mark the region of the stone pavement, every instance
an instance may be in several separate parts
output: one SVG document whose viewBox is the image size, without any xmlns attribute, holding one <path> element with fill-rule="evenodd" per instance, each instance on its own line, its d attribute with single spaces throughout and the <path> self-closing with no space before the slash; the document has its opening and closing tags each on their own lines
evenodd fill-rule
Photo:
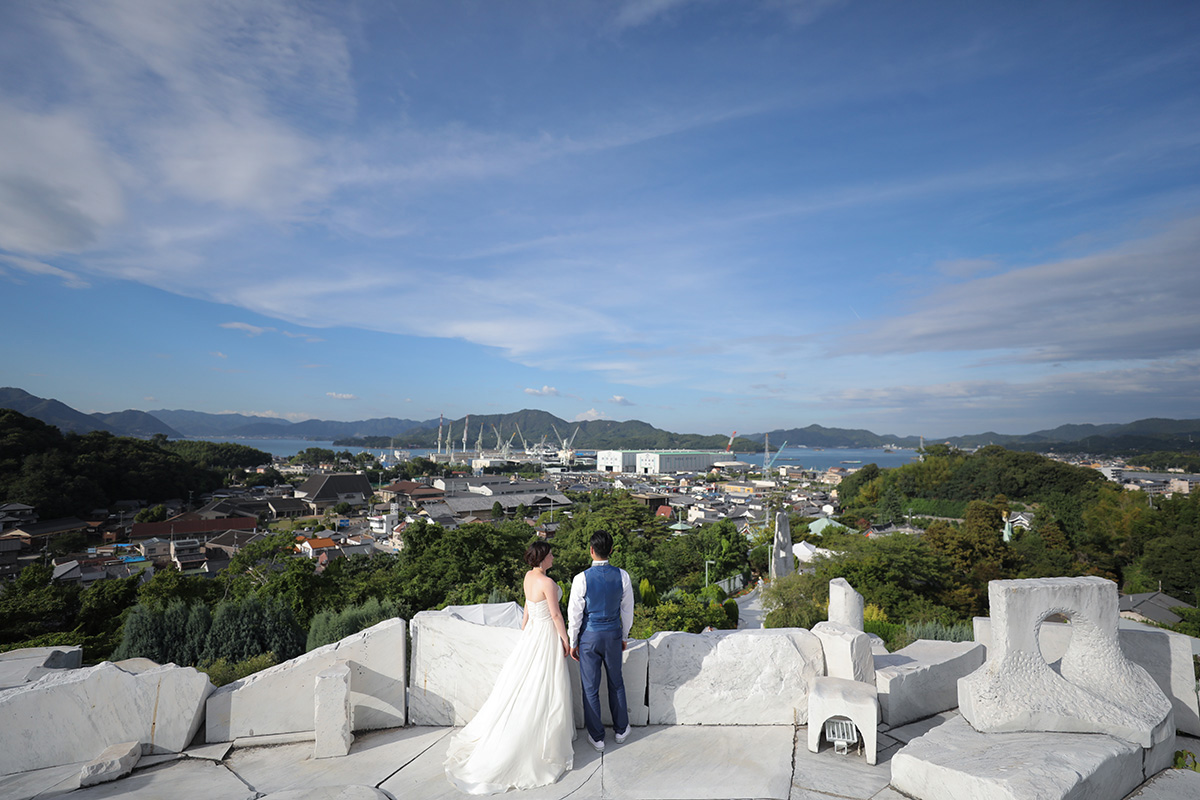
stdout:
<svg viewBox="0 0 1200 800">
<path fill-rule="evenodd" d="M 563 800 L 567 798 L 612 798 L 616 800 L 733 800 L 737 798 L 777 798 L 781 800 L 903 800 L 904 796 L 889 787 L 891 756 L 908 741 L 955 715 L 948 713 L 880 734 L 878 765 L 868 766 L 861 754 L 837 755 L 825 744 L 819 754 L 808 753 L 804 726 L 654 726 L 636 729 L 623 745 L 610 744 L 603 756 L 593 751 L 582 736 L 575 742 L 575 768 L 554 786 L 504 795 L 523 800 Z M 71 800 L 189 800 L 194 797 L 209 800 L 356 800 L 360 798 L 465 798 L 445 780 L 442 765 L 452 728 L 413 727 L 359 734 L 347 757 L 314 760 L 312 741 L 231 749 L 229 745 L 210 745 L 192 749 L 183 755 L 144 757 L 132 775 L 111 783 L 78 789 L 79 764 L 0 777 L 0 799 L 17 800 L 70 795 Z M 1130 800 L 1193 800 L 1200 795 L 1200 773 L 1168 770 L 1130 795 Z M 1180 747 L 1197 751 L 1200 741 L 1181 736 Z"/>
</svg>

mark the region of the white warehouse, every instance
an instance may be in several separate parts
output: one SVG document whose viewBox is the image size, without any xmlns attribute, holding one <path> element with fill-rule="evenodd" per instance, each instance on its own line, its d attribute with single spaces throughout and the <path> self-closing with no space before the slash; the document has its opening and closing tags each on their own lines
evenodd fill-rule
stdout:
<svg viewBox="0 0 1200 800">
<path fill-rule="evenodd" d="M 636 454 L 636 473 L 641 474 L 666 474 L 678 472 L 707 472 L 715 463 L 730 460 L 730 454 L 723 451 L 660 451 L 640 452 Z"/>
<path fill-rule="evenodd" d="M 597 472 L 622 473 L 632 473 L 636 470 L 637 451 L 611 450 L 599 450 L 597 454 L 597 461 L 596 468 Z"/>
</svg>

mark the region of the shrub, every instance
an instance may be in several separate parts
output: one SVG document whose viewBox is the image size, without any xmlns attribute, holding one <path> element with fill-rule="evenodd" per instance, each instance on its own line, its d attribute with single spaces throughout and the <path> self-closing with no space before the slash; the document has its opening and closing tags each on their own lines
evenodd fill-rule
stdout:
<svg viewBox="0 0 1200 800">
<path fill-rule="evenodd" d="M 894 652 L 912 643 L 914 639 L 910 636 L 906 625 L 902 623 L 890 623 L 885 621 L 864 619 L 864 631 L 878 636 L 883 639 L 889 652 Z"/>
<path fill-rule="evenodd" d="M 920 639 L 948 641 L 954 642 L 973 641 L 974 637 L 973 624 L 969 622 L 957 622 L 948 624 L 936 621 L 917 622 L 911 621 L 906 624 L 907 633 L 913 641 Z"/>
<path fill-rule="evenodd" d="M 641 603 L 648 607 L 655 607 L 658 603 L 658 595 L 656 590 L 647 578 L 643 578 L 640 582 L 639 587 L 639 594 Z"/>
<path fill-rule="evenodd" d="M 207 674 L 214 686 L 220 687 L 277 664 L 274 653 L 263 653 L 245 660 L 232 664 L 223 658 L 199 666 L 198 670 Z"/>
<path fill-rule="evenodd" d="M 392 600 L 380 601 L 374 597 L 360 604 L 348 606 L 340 611 L 323 611 L 314 616 L 309 628 L 306 645 L 308 651 L 339 640 L 386 620 L 401 616 L 399 604 Z"/>
<path fill-rule="evenodd" d="M 727 617 L 731 624 L 730 628 L 736 628 L 739 621 L 739 607 L 734 599 L 730 598 L 721 603 Z"/>
</svg>

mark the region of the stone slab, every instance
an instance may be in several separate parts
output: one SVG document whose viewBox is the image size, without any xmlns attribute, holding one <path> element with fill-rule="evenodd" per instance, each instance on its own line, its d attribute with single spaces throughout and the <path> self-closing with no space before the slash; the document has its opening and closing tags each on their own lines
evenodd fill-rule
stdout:
<svg viewBox="0 0 1200 800">
<path fill-rule="evenodd" d="M 725 800 L 729 798 L 789 798 L 792 780 L 792 759 L 795 746 L 795 731 L 791 725 L 738 727 L 656 726 L 635 729 L 624 744 L 605 751 L 602 769 L 604 796 L 616 800 L 662 800 L 684 796 L 698 800 Z"/>
<path fill-rule="evenodd" d="M 1192 638 L 1171 631 L 1122 627 L 1117 630 L 1122 652 L 1129 660 L 1145 669 L 1171 701 L 1177 731 L 1200 736 L 1200 699 L 1197 695 L 1193 666 Z M 1058 662 L 1065 654 L 1071 638 L 1071 626 L 1067 623 L 1043 622 L 1039 631 L 1039 646 L 1042 656 L 1051 664 Z M 973 621 L 975 641 L 987 647 L 991 641 L 991 618 L 977 616 Z"/>
<path fill-rule="evenodd" d="M 875 686 L 874 656 L 870 637 L 862 631 L 841 623 L 823 621 L 812 627 L 811 632 L 821 640 L 825 661 L 827 676 L 868 683 Z"/>
<path fill-rule="evenodd" d="M 355 785 L 324 787 L 313 789 L 288 790 L 263 796 L 260 800 L 392 800 L 389 796 L 382 791 L 371 786 Z"/>
<path fill-rule="evenodd" d="M 891 758 L 892 787 L 919 800 L 1027 800 L 1034 797 L 1043 800 L 1120 800 L 1142 782 L 1142 751 L 1137 745 L 1109 736 L 1096 734 L 1034 733 L 979 734 L 963 719 L 957 717 L 909 743 Z"/>
<path fill-rule="evenodd" d="M 645 640 L 630 640 L 622 657 L 622 675 L 626 691 L 627 706 L 630 724 L 634 726 L 646 726 L 649 720 L 649 708 L 646 702 L 647 683 L 648 679 L 649 643 Z M 568 659 L 568 672 L 571 682 L 574 721 L 578 730 L 584 727 L 582 688 L 578 663 L 573 659 Z M 612 726 L 612 720 L 608 705 L 607 681 L 601 680 L 600 701 L 603 725 Z"/>
<path fill-rule="evenodd" d="M 813 678 L 824 674 L 824 658 L 820 640 L 809 631 L 797 628 L 725 631 L 702 634 L 660 632 L 650 639 L 649 678 L 649 721 L 651 725 L 771 725 L 803 723 L 807 719 L 809 686 Z"/>
<path fill-rule="evenodd" d="M 802 792 L 816 793 L 835 793 L 839 796 L 859 800 L 868 800 L 874 797 L 891 782 L 890 757 L 898 748 L 881 748 L 875 765 L 868 764 L 864 755 L 858 753 L 853 749 L 846 755 L 836 754 L 832 746 L 824 741 L 817 753 L 810 752 L 806 745 L 807 731 L 801 730 L 798 736 L 793 758 L 792 792 L 790 797 L 795 798 Z"/>
<path fill-rule="evenodd" d="M 315 741 L 315 731 L 304 731 L 302 732 L 245 737 L 241 737 L 228 744 L 234 749 L 275 746 Z"/>
<path fill-rule="evenodd" d="M 1200 773 L 1190 770 L 1180 770 L 1170 769 L 1160 773 L 1148 781 L 1129 796 L 1129 800 L 1195 800 L 1200 797 Z"/>
<path fill-rule="evenodd" d="M 165 765 L 138 771 L 118 781 L 80 789 L 68 796 L 73 800 L 181 800 L 193 798 L 208 800 L 254 800 L 258 795 L 228 769 L 217 763 L 188 759 L 182 759 Z"/>
<path fill-rule="evenodd" d="M 444 767 L 452 729 L 444 729 L 447 735 L 382 783 L 379 787 L 398 799 L 419 798 L 423 800 L 443 800 L 447 798 L 464 798 L 469 796 L 460 792 L 446 779 Z M 562 800 L 566 798 L 598 798 L 602 796 L 601 781 L 601 756 L 586 743 L 586 738 L 581 735 L 573 742 L 573 769 L 569 771 L 555 784 L 528 790 L 506 793 L 497 797 L 518 797 L 522 800 Z M 610 742 L 606 757 L 620 747 Z"/>
<path fill-rule="evenodd" d="M 244 737 L 314 730 L 315 708 L 314 688 L 316 675 L 340 661 L 349 661 L 353 730 L 362 731 L 397 727 L 405 724 L 406 648 L 406 622 L 401 619 L 390 619 L 358 633 L 227 685 L 213 692 L 207 703 L 206 741 L 223 742 Z"/>
<path fill-rule="evenodd" d="M 0 653 L 0 690 L 34 682 L 52 670 L 77 669 L 82 666 L 82 646 L 59 646 L 52 647 L 22 648 Z"/>
<path fill-rule="evenodd" d="M 133 741 L 110 746 L 97 758 L 83 765 L 80 774 L 79 786 L 89 786 L 111 781 L 121 778 L 133 771 L 141 756 L 141 746 L 139 742 Z"/>
<path fill-rule="evenodd" d="M 194 669 L 165 665 L 134 675 L 107 661 L 88 669 L 56 670 L 35 682 L 0 692 L 0 731 L 4 731 L 4 746 L 0 748 L 0 773 L 13 773 L 61 764 L 89 761 L 99 756 L 109 745 L 136 740 L 141 742 L 145 754 L 181 751 L 191 743 L 202 721 L 205 698 L 214 690 L 206 675 Z"/>
<path fill-rule="evenodd" d="M 958 707 L 958 680 L 976 670 L 985 662 L 986 648 L 975 642 L 954 642 L 919 640 L 895 653 L 875 657 L 875 681 L 878 693 L 882 720 L 890 726 L 898 726 Z"/>
<path fill-rule="evenodd" d="M 472 719 L 486 700 L 505 661 L 515 647 L 521 632 L 517 629 L 473 623 L 454 615 L 422 611 L 412 619 L 412 666 L 409 689 L 409 724 L 420 726 L 462 726 Z"/>
<path fill-rule="evenodd" d="M 203 759 L 217 761 L 223 761 L 233 746 L 233 743 L 226 742 L 224 743 L 207 744 L 193 747 L 185 751 L 184 755 L 190 758 Z"/>
<path fill-rule="evenodd" d="M 0 798 L 7 800 L 31 800 L 35 798 L 50 798 L 71 792 L 79 787 L 81 762 L 6 775 L 0 775 Z"/>
<path fill-rule="evenodd" d="M 357 736 L 349 754 L 337 759 L 314 759 L 312 745 L 307 743 L 234 750 L 223 763 L 257 791 L 266 794 L 288 790 L 359 784 L 376 786 L 448 735 L 452 729 L 417 727 L 370 732 Z"/>
<path fill-rule="evenodd" d="M 949 721 L 960 717 L 957 711 L 948 711 L 896 728 L 892 728 L 887 731 L 889 736 L 904 744 L 920 737 L 937 727 Z"/>
</svg>

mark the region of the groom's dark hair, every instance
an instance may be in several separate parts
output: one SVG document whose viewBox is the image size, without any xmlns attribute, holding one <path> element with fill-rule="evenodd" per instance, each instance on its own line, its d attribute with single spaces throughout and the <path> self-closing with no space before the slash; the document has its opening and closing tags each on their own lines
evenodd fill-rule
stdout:
<svg viewBox="0 0 1200 800">
<path fill-rule="evenodd" d="M 613 540 L 611 534 L 604 530 L 600 530 L 593 534 L 590 541 L 590 545 L 595 554 L 602 559 L 606 559 L 610 556 L 613 546 Z"/>
</svg>

